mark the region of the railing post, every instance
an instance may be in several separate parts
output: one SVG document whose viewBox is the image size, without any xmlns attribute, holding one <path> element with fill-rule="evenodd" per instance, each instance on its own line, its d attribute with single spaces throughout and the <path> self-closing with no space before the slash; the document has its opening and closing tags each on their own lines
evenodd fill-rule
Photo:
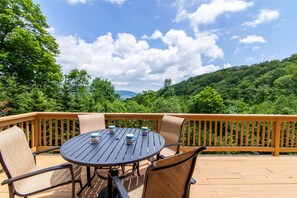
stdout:
<svg viewBox="0 0 297 198">
<path fill-rule="evenodd" d="M 281 122 L 279 121 L 280 120 L 276 118 L 276 121 L 272 124 L 274 125 L 273 128 L 273 142 L 274 152 L 271 154 L 274 156 L 279 156 L 280 140 L 280 130 L 281 126 L 280 128 Z"/>
<path fill-rule="evenodd" d="M 161 128 L 162 116 L 158 116 L 157 121 L 157 130 L 156 128 L 157 132 L 158 133 L 159 133 Z"/>
<path fill-rule="evenodd" d="M 34 122 L 34 130 L 32 135 L 34 136 L 32 138 L 33 144 L 32 146 L 36 148 L 36 151 L 38 151 L 38 148 L 40 144 L 39 140 L 40 138 L 40 122 L 38 117 L 36 114 Z"/>
</svg>

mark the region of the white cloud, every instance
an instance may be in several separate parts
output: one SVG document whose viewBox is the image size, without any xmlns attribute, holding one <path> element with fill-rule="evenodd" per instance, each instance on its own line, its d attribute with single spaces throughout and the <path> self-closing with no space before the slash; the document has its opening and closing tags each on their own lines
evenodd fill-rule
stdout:
<svg viewBox="0 0 297 198">
<path fill-rule="evenodd" d="M 229 68 L 233 66 L 229 63 L 225 63 L 224 65 L 223 63 L 223 68 Z"/>
<path fill-rule="evenodd" d="M 245 22 L 244 25 L 251 27 L 256 27 L 260 24 L 274 20 L 278 18 L 279 16 L 279 12 L 276 10 L 272 10 L 265 9 L 261 10 L 259 14 L 258 14 L 256 19 L 252 21 L 248 22 Z"/>
<path fill-rule="evenodd" d="M 142 39 L 152 39 L 153 40 L 160 39 L 164 36 L 163 35 L 159 30 L 156 30 L 151 36 L 147 36 L 147 35 L 142 36 Z"/>
<path fill-rule="evenodd" d="M 238 40 L 240 41 L 238 42 L 246 44 L 261 43 L 266 43 L 266 41 L 263 37 L 255 35 L 250 35 L 246 37 Z"/>
<path fill-rule="evenodd" d="M 55 28 L 54 27 L 50 27 L 45 30 L 50 34 L 57 34 L 57 32 Z"/>
<path fill-rule="evenodd" d="M 83 3 L 84 4 L 88 2 L 89 1 L 91 0 L 68 0 L 66 1 L 70 4 L 71 4 L 75 5 L 73 4 Z"/>
<path fill-rule="evenodd" d="M 85 69 L 92 76 L 107 79 L 113 83 L 117 89 L 124 89 L 138 91 L 153 89 L 158 89 L 163 86 L 164 79 L 171 78 L 173 83 L 177 83 L 190 77 L 201 74 L 218 70 L 221 67 L 213 65 L 203 65 L 201 58 L 203 56 L 213 59 L 221 58 L 224 56 L 223 52 L 216 44 L 217 37 L 213 35 L 206 35 L 198 37 L 193 37 L 189 36 L 182 30 L 175 30 L 173 29 L 164 34 L 159 31 L 155 31 L 154 38 L 160 38 L 160 41 L 166 46 L 165 49 L 151 48 L 147 40 L 138 40 L 131 34 L 124 33 L 118 34 L 115 39 L 111 33 L 100 36 L 93 42 L 89 43 L 76 36 L 55 36 L 60 48 L 61 54 L 57 57 L 57 61 L 62 67 L 64 73 L 68 73 L 72 69 L 76 68 L 80 69 Z"/>
<path fill-rule="evenodd" d="M 252 48 L 253 51 L 258 50 L 261 48 L 258 46 L 256 46 Z"/>
<path fill-rule="evenodd" d="M 125 1 L 126 0 L 106 0 L 106 1 L 111 3 L 112 4 L 122 5 Z"/>
<path fill-rule="evenodd" d="M 196 11 L 191 13 L 184 9 L 184 3 L 183 1 L 179 2 L 178 14 L 175 20 L 176 21 L 178 22 L 182 20 L 186 20 L 186 19 L 190 20 L 192 26 L 196 27 L 200 24 L 206 24 L 214 22 L 218 16 L 224 14 L 224 13 L 235 12 L 241 11 L 246 9 L 249 7 L 254 5 L 253 2 L 248 2 L 241 0 L 212 0 L 211 2 L 207 4 L 203 4 L 198 7 Z"/>
<path fill-rule="evenodd" d="M 245 61 L 247 62 L 250 62 L 254 60 L 254 58 L 253 57 L 249 57 L 248 58 L 247 57 Z"/>
<path fill-rule="evenodd" d="M 234 35 L 229 39 L 232 40 L 237 39 L 235 40 L 239 39 L 239 36 L 238 35 Z"/>
</svg>

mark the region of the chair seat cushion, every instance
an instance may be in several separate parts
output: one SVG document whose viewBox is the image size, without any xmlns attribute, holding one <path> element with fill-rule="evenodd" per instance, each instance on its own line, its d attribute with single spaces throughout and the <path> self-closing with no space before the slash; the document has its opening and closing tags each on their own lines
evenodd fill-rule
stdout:
<svg viewBox="0 0 297 198">
<path fill-rule="evenodd" d="M 172 156 L 176 154 L 176 151 L 173 150 L 165 147 L 161 150 L 160 155 L 162 155 L 166 157 Z"/>
<path fill-rule="evenodd" d="M 143 189 L 143 187 L 145 176 L 143 175 L 139 176 L 134 176 L 130 177 L 126 180 L 123 183 L 124 186 L 128 193 L 129 197 L 133 198 L 134 197 L 142 197 Z"/>
<path fill-rule="evenodd" d="M 49 188 L 58 185 L 62 183 L 67 183 L 67 182 L 71 183 L 71 175 L 69 167 L 64 169 L 61 169 L 47 172 L 21 180 L 14 183 L 16 191 L 21 194 L 27 194 L 33 192 L 38 191 L 42 189 Z M 76 180 L 80 180 L 81 166 L 72 164 L 73 166 L 74 176 Z M 45 167 L 38 167 L 36 166 L 31 172 L 43 169 Z"/>
</svg>

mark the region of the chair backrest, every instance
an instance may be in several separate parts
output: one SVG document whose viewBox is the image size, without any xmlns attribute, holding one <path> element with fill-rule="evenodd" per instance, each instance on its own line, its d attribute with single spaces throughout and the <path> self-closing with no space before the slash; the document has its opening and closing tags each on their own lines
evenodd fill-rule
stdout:
<svg viewBox="0 0 297 198">
<path fill-rule="evenodd" d="M 14 177 L 20 175 L 30 172 L 36 166 L 32 152 L 29 146 L 24 133 L 19 127 L 15 126 L 0 132 L 0 161 L 5 172 L 8 178 Z"/>
<path fill-rule="evenodd" d="M 160 134 L 164 137 L 165 141 L 165 144 L 175 144 L 179 142 L 181 138 L 181 135 L 183 124 L 185 120 L 184 118 L 175 117 L 175 116 L 164 115 L 162 119 Z M 168 148 L 174 151 L 176 151 L 176 153 L 179 153 L 179 146 L 170 146 L 166 148 Z"/>
<path fill-rule="evenodd" d="M 105 123 L 105 119 L 104 114 L 88 114 L 84 115 L 78 115 L 80 131 L 80 135 L 81 134 L 97 130 L 101 129 L 105 129 L 106 128 Z"/>
<path fill-rule="evenodd" d="M 149 166 L 146 172 L 143 190 L 142 198 L 164 197 L 168 198 L 175 197 L 188 197 L 189 195 L 190 183 L 195 166 L 196 162 L 197 156 L 200 152 L 206 149 L 205 147 L 201 147 L 181 154 L 175 155 L 155 162 Z"/>
</svg>

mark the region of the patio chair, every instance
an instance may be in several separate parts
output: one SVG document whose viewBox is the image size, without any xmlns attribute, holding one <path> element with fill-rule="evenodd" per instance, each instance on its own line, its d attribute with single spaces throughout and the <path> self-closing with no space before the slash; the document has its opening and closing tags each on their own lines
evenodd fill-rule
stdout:
<svg viewBox="0 0 297 198">
<path fill-rule="evenodd" d="M 161 152 L 157 155 L 157 159 L 153 157 L 149 160 L 152 162 L 156 160 L 163 159 L 169 156 L 172 156 L 180 153 L 181 137 L 182 130 L 183 124 L 185 120 L 184 118 L 175 117 L 175 116 L 164 115 L 162 119 L 160 131 L 160 134 L 164 137 L 165 141 L 165 145 Z M 139 167 L 139 163 L 137 163 L 136 166 L 138 175 L 140 175 Z M 195 183 L 195 181 L 193 178 L 193 182 Z"/>
<path fill-rule="evenodd" d="M 165 141 L 165 146 L 157 157 L 157 159 L 163 159 L 169 156 L 175 155 L 180 153 L 181 137 L 182 130 L 183 124 L 185 120 L 184 118 L 175 117 L 175 116 L 164 115 L 162 119 L 160 134 L 164 137 Z"/>
<path fill-rule="evenodd" d="M 98 113 L 94 114 L 92 114 L 78 115 L 79 125 L 80 130 L 80 134 L 82 134 L 93 131 L 102 129 L 106 129 L 105 123 L 105 119 L 104 114 Z M 96 174 L 96 169 L 98 169 L 99 168 L 94 168 L 94 173 L 92 177 L 90 177 L 90 167 L 87 167 L 87 185 L 90 186 L 91 186 L 91 182 L 94 178 Z M 86 186 L 82 187 L 85 188 L 85 187 Z M 80 192 L 79 193 L 80 195 Z"/>
<path fill-rule="evenodd" d="M 146 171 L 144 180 L 143 185 L 139 185 L 140 179 L 137 180 L 138 184 L 135 182 L 125 181 L 123 185 L 120 179 L 119 179 L 117 171 L 110 171 L 108 178 L 108 187 L 102 190 L 100 197 L 106 197 L 106 193 L 110 197 L 119 194 L 122 198 L 131 197 L 140 197 L 151 198 L 158 197 L 163 198 L 189 197 L 189 194 L 191 182 L 191 178 L 195 167 L 197 156 L 199 153 L 206 149 L 206 147 L 201 147 L 192 150 L 163 159 L 156 161 L 151 165 L 150 165 Z M 140 187 L 136 188 L 135 189 L 135 185 Z"/>
<path fill-rule="evenodd" d="M 8 184 L 10 197 L 14 197 L 16 195 L 24 197 L 43 191 L 67 184 L 72 184 L 72 197 L 75 197 L 75 183 L 79 183 L 81 188 L 82 186 L 80 175 L 81 171 L 80 166 L 67 163 L 60 165 L 44 168 L 38 167 L 36 164 L 36 155 L 43 152 L 47 152 L 51 150 L 58 149 L 58 147 L 39 152 L 32 153 L 25 136 L 23 130 L 16 126 L 0 132 L 0 161 L 8 179 L 4 180 L 1 184 Z"/>
<path fill-rule="evenodd" d="M 87 114 L 85 115 L 78 115 L 79 122 L 80 134 L 81 134 L 97 130 L 104 129 L 106 128 L 105 123 L 105 119 L 104 114 Z"/>
</svg>

